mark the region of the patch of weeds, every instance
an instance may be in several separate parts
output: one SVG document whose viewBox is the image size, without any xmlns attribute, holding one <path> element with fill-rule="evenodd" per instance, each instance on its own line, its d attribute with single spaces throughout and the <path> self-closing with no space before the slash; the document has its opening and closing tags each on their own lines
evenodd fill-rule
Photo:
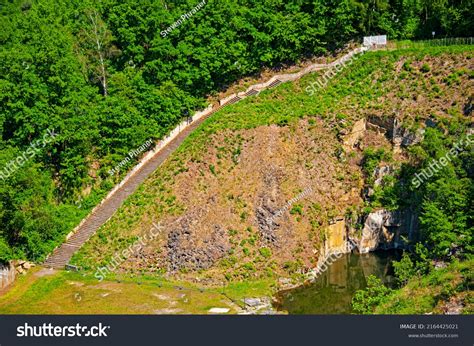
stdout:
<svg viewBox="0 0 474 346">
<path fill-rule="evenodd" d="M 402 69 L 408 72 L 412 72 L 413 70 L 413 68 L 411 64 L 411 60 L 406 60 L 403 65 Z"/>
<path fill-rule="evenodd" d="M 260 255 L 265 258 L 269 258 L 272 254 L 271 250 L 269 248 L 265 247 L 261 248 L 259 250 Z"/>
<path fill-rule="evenodd" d="M 303 206 L 300 204 L 297 204 L 293 205 L 290 211 L 290 214 L 294 215 L 297 214 L 301 216 L 303 215 Z"/>
<path fill-rule="evenodd" d="M 431 69 L 429 64 L 425 63 L 421 66 L 420 70 L 421 72 L 426 73 L 430 72 Z"/>
<path fill-rule="evenodd" d="M 224 268 L 230 268 L 234 267 L 234 266 L 237 262 L 237 258 L 234 256 L 228 256 L 220 261 L 220 266 Z"/>
<path fill-rule="evenodd" d="M 255 272 L 256 270 L 256 269 L 253 263 L 249 262 L 244 264 L 243 264 L 242 268 L 246 270 L 246 271 Z"/>
<path fill-rule="evenodd" d="M 215 167 L 214 165 L 210 165 L 209 168 L 210 172 L 215 176 L 217 176 L 216 172 Z"/>
<path fill-rule="evenodd" d="M 255 245 L 256 241 L 256 236 L 252 236 L 246 240 L 248 241 L 247 242 L 252 245 Z"/>
<path fill-rule="evenodd" d="M 241 153 L 241 149 L 242 148 L 238 147 L 232 152 L 232 158 L 234 165 L 237 165 L 239 161 L 239 157 Z"/>
<path fill-rule="evenodd" d="M 230 237 L 237 235 L 238 231 L 234 229 L 229 229 L 228 232 L 229 236 L 232 236 Z"/>
<path fill-rule="evenodd" d="M 289 122 L 288 118 L 281 118 L 283 119 L 279 119 L 277 122 L 277 125 L 280 127 L 288 126 Z"/>
</svg>

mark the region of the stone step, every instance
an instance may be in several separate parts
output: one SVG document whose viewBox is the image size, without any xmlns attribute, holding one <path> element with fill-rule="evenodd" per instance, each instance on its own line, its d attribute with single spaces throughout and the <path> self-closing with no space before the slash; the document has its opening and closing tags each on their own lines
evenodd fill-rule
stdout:
<svg viewBox="0 0 474 346">
<path fill-rule="evenodd" d="M 278 80 L 273 81 L 268 87 L 268 88 L 272 88 L 282 83 L 281 81 L 277 79 Z"/>
</svg>

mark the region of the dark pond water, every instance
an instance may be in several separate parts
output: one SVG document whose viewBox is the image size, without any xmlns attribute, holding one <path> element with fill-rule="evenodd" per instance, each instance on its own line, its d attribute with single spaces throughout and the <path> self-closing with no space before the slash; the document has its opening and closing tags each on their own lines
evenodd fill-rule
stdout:
<svg viewBox="0 0 474 346">
<path fill-rule="evenodd" d="M 320 275 L 313 283 L 288 290 L 278 292 L 276 296 L 278 303 L 274 304 L 278 310 L 282 310 L 286 311 L 290 314 L 348 314 L 352 313 L 351 302 L 353 296 L 357 290 L 366 288 L 367 282 L 367 276 L 374 275 L 381 279 L 388 286 L 393 286 L 394 282 L 392 261 L 399 259 L 400 253 L 393 251 L 381 251 L 367 254 L 359 254 L 351 253 L 343 256 L 332 263 L 325 272 Z"/>
</svg>

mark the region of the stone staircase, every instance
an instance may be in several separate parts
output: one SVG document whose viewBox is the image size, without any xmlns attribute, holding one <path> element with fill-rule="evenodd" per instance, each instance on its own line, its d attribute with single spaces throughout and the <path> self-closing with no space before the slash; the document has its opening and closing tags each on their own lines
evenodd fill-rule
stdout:
<svg viewBox="0 0 474 346">
<path fill-rule="evenodd" d="M 73 234 L 46 259 L 43 265 L 47 267 L 58 269 L 63 269 L 69 262 L 74 253 L 110 218 L 121 205 L 127 197 L 131 195 L 146 178 L 153 172 L 175 151 L 188 135 L 208 117 L 216 111 L 224 107 L 218 107 L 206 116 L 192 123 L 186 128 L 174 139 L 164 147 L 151 159 L 137 171 L 118 189 L 86 218 Z"/>
</svg>

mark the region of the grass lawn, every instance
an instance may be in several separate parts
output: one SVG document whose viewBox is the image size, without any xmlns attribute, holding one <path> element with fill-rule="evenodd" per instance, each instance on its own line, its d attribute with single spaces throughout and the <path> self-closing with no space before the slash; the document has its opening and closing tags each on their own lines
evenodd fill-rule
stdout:
<svg viewBox="0 0 474 346">
<path fill-rule="evenodd" d="M 237 313 L 243 297 L 258 297 L 271 295 L 270 283 L 262 281 L 250 283 L 236 283 L 225 287 L 200 289 L 189 284 L 168 281 L 163 279 L 148 277 L 117 277 L 100 282 L 91 275 L 73 272 L 61 271 L 52 271 L 38 267 L 31 270 L 25 275 L 19 277 L 13 285 L 0 296 L 0 314 L 207 314 L 212 307 L 228 308 L 230 313 Z"/>
</svg>

